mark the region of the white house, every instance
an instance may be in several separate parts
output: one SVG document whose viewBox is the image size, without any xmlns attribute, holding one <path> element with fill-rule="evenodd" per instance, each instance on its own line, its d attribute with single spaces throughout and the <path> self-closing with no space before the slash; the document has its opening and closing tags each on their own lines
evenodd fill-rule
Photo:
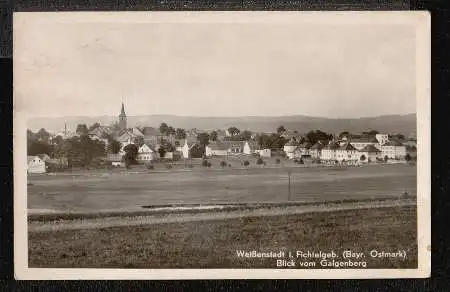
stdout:
<svg viewBox="0 0 450 292">
<path fill-rule="evenodd" d="M 357 149 L 358 150 L 360 150 L 366 147 L 367 146 L 371 145 L 375 147 L 379 147 L 379 143 L 377 139 L 373 137 L 364 137 L 362 138 L 351 138 L 350 141 L 351 145 Z"/>
<path fill-rule="evenodd" d="M 243 153 L 244 143 L 243 141 L 224 141 L 220 142 L 216 141 L 211 143 L 205 147 L 205 155 L 208 156 L 225 156 L 229 154 L 238 154 Z"/>
<path fill-rule="evenodd" d="M 294 151 L 299 145 L 300 144 L 296 141 L 292 139 L 289 142 L 284 145 L 283 149 L 285 153 L 289 156 L 288 153 L 294 152 Z"/>
<path fill-rule="evenodd" d="M 147 144 L 143 144 L 138 150 L 137 161 L 143 163 L 149 162 L 154 160 L 158 157 L 158 153 L 148 145 Z"/>
<path fill-rule="evenodd" d="M 386 157 L 387 155 L 388 159 L 404 159 L 406 155 L 406 146 L 401 143 L 397 141 L 389 141 L 381 146 L 381 154 L 382 158 Z"/>
<path fill-rule="evenodd" d="M 323 147 L 322 143 L 319 141 L 318 141 L 309 149 L 309 153 L 311 157 L 316 159 L 321 157 L 321 151 Z"/>
<path fill-rule="evenodd" d="M 46 171 L 46 165 L 44 161 L 40 158 L 37 156 L 27 156 L 27 172 L 30 173 L 45 173 Z"/>
<path fill-rule="evenodd" d="M 365 160 L 362 162 L 373 162 L 381 158 L 381 150 L 380 150 L 373 145 L 367 145 L 367 146 L 360 150 L 360 158 L 363 154 L 365 156 Z"/>
<path fill-rule="evenodd" d="M 257 144 L 253 142 L 246 141 L 244 144 L 243 151 L 243 153 L 248 155 L 256 153 L 256 150 L 259 150 L 259 147 L 257 147 Z"/>
<path fill-rule="evenodd" d="M 359 151 L 349 143 L 345 143 L 345 144 L 340 146 L 336 151 L 336 160 L 341 161 L 339 162 L 347 161 L 351 161 L 355 162 L 359 160 L 360 156 Z"/>
<path fill-rule="evenodd" d="M 389 141 L 388 134 L 376 134 L 376 136 L 375 136 L 377 140 L 379 145 L 382 145 L 388 142 Z"/>
<path fill-rule="evenodd" d="M 326 161 L 335 161 L 336 159 L 336 150 L 340 147 L 338 143 L 334 141 L 330 141 L 328 145 L 327 145 L 321 150 L 321 154 L 320 159 Z"/>
<path fill-rule="evenodd" d="M 267 149 L 257 149 L 253 152 L 259 154 L 260 157 L 266 158 L 270 158 L 271 156 L 271 150 L 266 148 Z"/>
</svg>

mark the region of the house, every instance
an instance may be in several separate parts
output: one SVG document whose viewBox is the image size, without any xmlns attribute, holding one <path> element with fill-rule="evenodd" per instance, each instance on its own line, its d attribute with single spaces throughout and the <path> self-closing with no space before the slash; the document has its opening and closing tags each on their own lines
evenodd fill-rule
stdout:
<svg viewBox="0 0 450 292">
<path fill-rule="evenodd" d="M 107 155 L 106 160 L 106 161 L 111 163 L 112 166 L 118 167 L 125 166 L 124 162 L 122 162 L 123 158 L 123 155 L 119 153 L 117 154 L 111 154 L 111 153 Z"/>
<path fill-rule="evenodd" d="M 381 148 L 381 154 L 382 158 L 388 157 L 386 158 L 390 159 L 404 159 L 406 155 L 406 146 L 401 143 L 402 142 L 394 141 L 388 141 L 388 142 L 382 145 Z"/>
<path fill-rule="evenodd" d="M 388 134 L 376 134 L 375 137 L 378 142 L 379 145 L 382 145 L 388 142 L 389 141 Z"/>
<path fill-rule="evenodd" d="M 284 152 L 286 153 L 286 157 L 289 159 L 301 158 L 302 156 L 302 152 L 298 146 L 294 149 L 295 150 L 288 152 Z"/>
<path fill-rule="evenodd" d="M 260 157 L 266 158 L 270 158 L 271 156 L 271 150 L 267 148 L 265 149 L 257 149 L 253 152 L 259 154 Z"/>
<path fill-rule="evenodd" d="M 306 141 L 299 145 L 298 148 L 301 154 L 301 157 L 305 156 L 309 156 L 310 154 L 309 155 L 309 150 L 311 146 L 311 143 Z"/>
<path fill-rule="evenodd" d="M 188 141 L 191 139 L 186 139 L 185 138 L 184 143 L 180 150 L 175 150 L 181 152 L 183 158 L 190 158 L 190 152 L 193 146 L 197 144 L 195 141 Z"/>
<path fill-rule="evenodd" d="M 255 142 L 251 141 L 247 141 L 244 143 L 243 152 L 243 153 L 249 155 L 254 154 L 256 149 L 259 148 Z"/>
<path fill-rule="evenodd" d="M 352 143 L 347 142 L 336 149 L 336 160 L 340 162 L 348 161 L 352 161 L 356 162 L 359 161 L 360 157 L 359 152 L 355 147 L 350 144 Z"/>
<path fill-rule="evenodd" d="M 143 144 L 138 150 L 137 161 L 141 163 L 145 163 L 150 162 L 158 158 L 158 154 L 155 149 L 153 149 L 150 145 L 146 144 Z"/>
<path fill-rule="evenodd" d="M 216 141 L 211 143 L 205 147 L 205 155 L 208 156 L 224 156 L 230 154 L 239 154 L 243 153 L 244 146 L 244 142 L 242 141 Z"/>
<path fill-rule="evenodd" d="M 360 152 L 360 161 L 363 154 L 365 158 L 363 161 L 364 162 L 371 162 L 376 161 L 376 160 L 381 158 L 381 150 L 380 150 L 373 145 L 368 145 L 361 149 Z"/>
<path fill-rule="evenodd" d="M 321 151 L 324 146 L 323 146 L 322 142 L 318 141 L 309 149 L 309 153 L 311 157 L 311 158 L 315 159 L 319 159 L 321 155 Z"/>
<path fill-rule="evenodd" d="M 336 161 L 336 150 L 340 148 L 340 146 L 338 142 L 334 141 L 330 141 L 326 146 L 322 148 L 321 153 L 320 159 L 326 161 Z"/>
<path fill-rule="evenodd" d="M 288 154 L 290 152 L 294 152 L 295 149 L 300 145 L 296 140 L 292 139 L 289 142 L 284 145 L 283 149 L 286 154 Z"/>
<path fill-rule="evenodd" d="M 378 146 L 379 148 L 379 143 L 377 139 L 374 137 L 362 137 L 360 138 L 353 138 L 349 139 L 350 142 L 352 146 L 356 148 L 358 150 L 360 150 L 366 147 L 367 146 L 371 145 L 375 147 Z M 343 144 L 347 142 L 342 143 Z"/>
<path fill-rule="evenodd" d="M 27 156 L 27 173 L 32 173 L 36 174 L 45 173 L 46 171 L 46 165 L 44 161 L 38 156 Z"/>
</svg>

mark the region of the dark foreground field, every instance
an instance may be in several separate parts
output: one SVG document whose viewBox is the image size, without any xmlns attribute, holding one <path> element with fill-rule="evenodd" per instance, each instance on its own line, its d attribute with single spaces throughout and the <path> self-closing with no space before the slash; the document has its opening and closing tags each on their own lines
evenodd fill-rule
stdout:
<svg viewBox="0 0 450 292">
<path fill-rule="evenodd" d="M 417 268 L 416 206 L 363 209 L 282 216 L 259 217 L 199 222 L 190 222 L 124 227 L 47 232 L 29 232 L 29 266 L 51 268 L 276 268 L 276 259 L 238 258 L 236 250 L 278 251 L 290 251 L 294 254 L 297 250 L 310 251 L 334 252 L 342 257 L 342 251 L 363 252 L 367 263 L 367 268 Z M 406 251 L 406 258 L 370 258 L 369 253 L 373 249 L 386 252 Z M 314 268 L 324 268 L 317 264 Z"/>
</svg>

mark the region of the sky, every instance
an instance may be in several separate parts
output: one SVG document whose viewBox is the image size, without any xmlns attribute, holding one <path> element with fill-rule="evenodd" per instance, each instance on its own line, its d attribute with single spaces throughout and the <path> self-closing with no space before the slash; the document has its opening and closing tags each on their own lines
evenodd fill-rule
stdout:
<svg viewBox="0 0 450 292">
<path fill-rule="evenodd" d="M 416 43 L 415 26 L 408 23 L 371 20 L 359 22 L 350 18 L 345 21 L 254 21 L 212 20 L 194 21 L 173 17 L 159 17 L 157 21 L 146 21 L 152 17 L 142 14 L 138 17 L 117 17 L 110 15 L 95 20 L 92 12 L 89 18 L 29 15 L 15 18 L 14 43 L 14 75 L 15 109 L 37 117 L 118 115 L 123 100 L 128 115 L 168 114 L 186 116 L 267 116 L 300 115 L 336 118 L 351 118 L 416 112 Z"/>
</svg>

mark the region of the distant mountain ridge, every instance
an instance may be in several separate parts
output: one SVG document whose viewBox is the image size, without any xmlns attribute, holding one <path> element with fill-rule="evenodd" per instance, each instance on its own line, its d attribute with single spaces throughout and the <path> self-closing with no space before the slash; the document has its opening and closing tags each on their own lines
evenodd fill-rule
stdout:
<svg viewBox="0 0 450 292">
<path fill-rule="evenodd" d="M 246 129 L 259 132 L 275 132 L 278 126 L 282 125 L 289 130 L 296 130 L 303 133 L 313 130 L 319 129 L 326 132 L 335 133 L 339 133 L 343 131 L 356 132 L 361 132 L 369 130 L 375 130 L 386 133 L 402 133 L 408 135 L 416 132 L 416 114 L 408 114 L 404 115 L 389 115 L 373 117 L 351 118 L 332 118 L 314 117 L 298 115 L 294 116 L 285 116 L 267 117 L 259 116 L 237 117 L 197 117 L 166 115 L 150 115 L 128 116 L 128 127 L 139 126 L 149 126 L 158 127 L 163 122 L 176 128 L 219 129 L 226 129 L 231 126 L 235 126 L 242 130 Z M 51 132 L 58 132 L 64 129 L 65 122 L 69 130 L 74 131 L 77 124 L 82 123 L 89 125 L 98 122 L 101 124 L 108 124 L 117 120 L 117 117 L 107 116 L 85 117 L 79 116 L 72 117 L 40 118 L 33 118 L 28 121 L 28 128 L 35 132 L 42 127 Z"/>
</svg>

